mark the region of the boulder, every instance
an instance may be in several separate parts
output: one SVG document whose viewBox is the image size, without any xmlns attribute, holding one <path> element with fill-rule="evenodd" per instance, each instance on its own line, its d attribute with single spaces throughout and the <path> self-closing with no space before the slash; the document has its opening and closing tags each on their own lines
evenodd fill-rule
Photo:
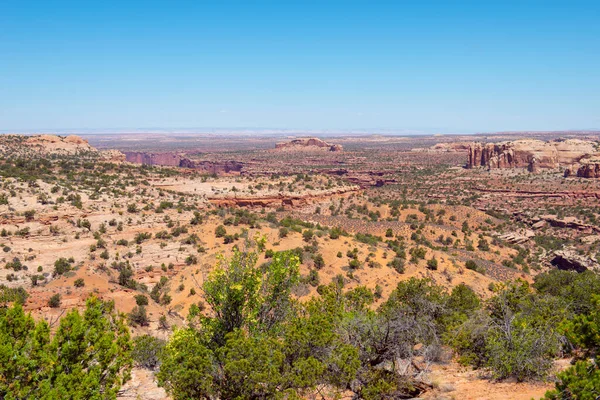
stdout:
<svg viewBox="0 0 600 400">
<path fill-rule="evenodd" d="M 553 259 L 551 260 L 551 264 L 562 270 L 573 270 L 580 273 L 589 270 L 600 271 L 600 265 L 598 262 L 591 258 L 583 256 L 572 250 L 558 250 L 553 253 Z"/>
</svg>

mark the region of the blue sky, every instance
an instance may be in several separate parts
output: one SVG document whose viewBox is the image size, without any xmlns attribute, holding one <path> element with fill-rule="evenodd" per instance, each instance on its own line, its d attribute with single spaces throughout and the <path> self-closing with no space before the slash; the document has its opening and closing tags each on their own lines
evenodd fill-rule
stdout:
<svg viewBox="0 0 600 400">
<path fill-rule="evenodd" d="M 299 129 L 390 129 L 430 132 L 463 132 L 513 130 L 552 130 L 600 128 L 600 1 L 400 1 L 294 1 L 290 0 L 268 1 L 52 1 L 1 0 L 0 5 L 0 130 L 112 128 L 237 127 Z"/>
</svg>

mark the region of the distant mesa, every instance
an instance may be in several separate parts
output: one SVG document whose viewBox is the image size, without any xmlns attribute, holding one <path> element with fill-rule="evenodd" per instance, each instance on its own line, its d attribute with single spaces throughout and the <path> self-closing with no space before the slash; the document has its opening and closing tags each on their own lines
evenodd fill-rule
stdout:
<svg viewBox="0 0 600 400">
<path fill-rule="evenodd" d="M 281 143 L 277 143 L 275 149 L 283 151 L 324 151 L 339 152 L 343 151 L 343 147 L 338 144 L 331 144 L 317 138 L 301 138 L 297 139 L 294 139 L 290 141 Z"/>
<path fill-rule="evenodd" d="M 425 148 L 423 147 L 416 147 L 411 149 L 412 152 L 429 153 L 445 153 L 449 152 L 453 153 L 458 152 L 465 152 L 469 150 L 471 142 L 444 142 L 442 143 L 438 143 L 430 147 Z"/>
<path fill-rule="evenodd" d="M 469 149 L 470 143 L 466 142 L 452 142 L 448 143 L 438 143 L 431 147 L 431 150 L 441 152 L 456 152 L 465 151 Z"/>
<path fill-rule="evenodd" d="M 495 143 L 472 143 L 469 147 L 468 153 L 467 168 L 474 168 L 483 167 L 489 169 L 525 169 L 534 173 L 544 169 L 556 169 L 563 167 L 571 171 L 578 164 L 583 160 L 597 153 L 597 142 L 574 139 L 559 139 L 547 141 L 525 139 Z"/>
</svg>

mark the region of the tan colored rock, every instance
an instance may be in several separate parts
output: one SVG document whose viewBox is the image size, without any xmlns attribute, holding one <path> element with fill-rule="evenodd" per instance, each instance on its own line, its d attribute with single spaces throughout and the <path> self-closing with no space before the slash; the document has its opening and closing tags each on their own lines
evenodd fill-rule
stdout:
<svg viewBox="0 0 600 400">
<path fill-rule="evenodd" d="M 583 165 L 582 165 L 577 169 L 576 173 L 577 177 L 592 178 L 600 178 L 600 163 L 587 163 Z"/>
<path fill-rule="evenodd" d="M 474 143 L 470 145 L 467 164 L 467 168 L 484 167 L 490 169 L 523 168 L 533 172 L 537 172 L 542 169 L 553 169 L 570 165 L 595 152 L 594 142 L 576 139 L 559 139 L 546 142 L 526 139 L 513 141 L 496 143 Z"/>
<path fill-rule="evenodd" d="M 4 153 L 13 155 L 17 154 L 23 157 L 36 157 L 52 155 L 67 156 L 77 155 L 86 156 L 97 157 L 104 161 L 121 162 L 125 161 L 125 155 L 117 150 L 99 151 L 88 143 L 88 141 L 78 136 L 72 135 L 64 137 L 63 136 L 42 134 L 44 135 L 25 136 L 23 135 L 4 135 L 0 136 L 0 156 Z"/>
<path fill-rule="evenodd" d="M 45 154 L 54 154 L 58 153 L 69 154 L 74 154 L 79 152 L 96 151 L 88 142 L 80 137 L 72 135 L 70 136 L 64 137 L 53 135 L 41 135 L 37 136 L 31 136 L 25 140 L 24 144 L 30 147 L 36 147 L 37 150 Z"/>
<path fill-rule="evenodd" d="M 299 139 L 294 139 L 288 142 L 280 143 L 276 143 L 276 150 L 290 150 L 294 151 L 299 150 L 323 150 L 327 151 L 338 152 L 343 151 L 343 146 L 336 144 L 331 144 L 317 138 L 301 138 Z"/>
<path fill-rule="evenodd" d="M 100 151 L 100 156 L 103 160 L 107 161 L 118 162 L 122 162 L 126 161 L 126 159 L 125 154 L 120 151 L 116 150 L 102 150 L 104 151 Z"/>
<path fill-rule="evenodd" d="M 562 250 L 554 251 L 554 257 L 551 262 L 556 267 L 563 270 L 573 270 L 580 273 L 587 270 L 600 271 L 600 264 L 592 258 L 579 255 L 575 250 L 569 249 Z"/>
<path fill-rule="evenodd" d="M 578 164 L 574 164 L 571 169 L 572 172 L 575 171 L 574 175 L 578 177 L 589 178 L 600 178 L 600 156 L 597 155 L 595 156 L 586 157 L 580 160 Z"/>
</svg>

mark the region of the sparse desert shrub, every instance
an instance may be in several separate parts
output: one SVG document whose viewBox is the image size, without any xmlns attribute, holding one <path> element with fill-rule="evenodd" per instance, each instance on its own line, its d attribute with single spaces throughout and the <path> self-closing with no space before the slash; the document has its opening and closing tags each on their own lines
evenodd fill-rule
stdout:
<svg viewBox="0 0 600 400">
<path fill-rule="evenodd" d="M 489 251 L 490 249 L 489 245 L 486 239 L 484 238 L 480 238 L 478 244 L 478 249 L 482 251 Z"/>
<path fill-rule="evenodd" d="M 128 315 L 128 319 L 131 325 L 147 326 L 149 324 L 149 320 L 147 314 L 145 306 L 136 306 Z"/>
<path fill-rule="evenodd" d="M 135 296 L 135 298 L 136 304 L 139 306 L 147 306 L 148 304 L 148 299 L 145 295 L 139 294 Z"/>
<path fill-rule="evenodd" d="M 5 265 L 5 269 L 11 269 L 15 271 L 15 272 L 19 271 L 23 269 L 26 269 L 19 258 L 17 257 L 15 257 L 11 262 L 7 262 Z"/>
<path fill-rule="evenodd" d="M 427 268 L 431 270 L 437 270 L 438 268 L 438 262 L 436 258 L 434 256 L 434 258 L 427 260 Z"/>
<path fill-rule="evenodd" d="M 224 240 L 223 241 L 224 244 L 230 244 L 237 240 L 238 236 L 237 234 L 234 235 L 228 234 L 223 237 Z"/>
<path fill-rule="evenodd" d="M 325 262 L 322 255 L 321 254 L 317 254 L 313 256 L 313 260 L 315 268 L 320 269 L 324 267 L 325 266 Z"/>
<path fill-rule="evenodd" d="M 36 212 L 34 211 L 36 210 L 28 210 L 24 212 L 23 213 L 24 218 L 25 216 L 26 221 L 32 221 L 34 218 Z"/>
<path fill-rule="evenodd" d="M 133 278 L 133 270 L 129 264 L 121 263 L 118 267 L 119 270 L 118 283 L 122 286 L 134 289 L 137 287 L 137 284 Z"/>
<path fill-rule="evenodd" d="M 285 238 L 287 237 L 289 232 L 288 228 L 284 227 L 281 227 L 279 230 L 279 237 L 281 238 Z"/>
<path fill-rule="evenodd" d="M 308 230 L 303 231 L 302 235 L 305 242 L 309 242 L 313 239 L 314 235 L 314 233 L 312 230 L 308 229 Z"/>
<path fill-rule="evenodd" d="M 67 272 L 71 270 L 71 262 L 67 259 L 62 257 L 55 261 L 54 266 L 54 270 L 53 275 L 56 276 L 60 276 Z"/>
<path fill-rule="evenodd" d="M 484 274 L 485 273 L 485 269 L 484 269 L 477 264 L 474 260 L 467 260 L 465 263 L 465 268 L 471 270 Z"/>
<path fill-rule="evenodd" d="M 226 228 L 222 225 L 220 225 L 215 228 L 215 237 L 220 238 L 224 237 L 227 233 Z"/>
<path fill-rule="evenodd" d="M 349 267 L 351 270 L 355 270 L 360 268 L 361 267 L 361 263 L 356 259 L 351 259 L 349 263 Z"/>
<path fill-rule="evenodd" d="M 393 268 L 396 272 L 401 273 L 401 274 L 405 272 L 405 260 L 402 258 L 398 257 L 394 257 L 388 264 L 389 267 Z"/>
<path fill-rule="evenodd" d="M 48 306 L 53 308 L 57 308 L 60 307 L 61 302 L 61 298 L 60 294 L 56 293 L 57 294 L 52 295 L 49 300 L 48 302 Z"/>
<path fill-rule="evenodd" d="M 169 295 L 165 293 L 160 300 L 160 304 L 163 305 L 168 305 L 171 303 L 172 299 L 173 298 Z"/>
<path fill-rule="evenodd" d="M 149 239 L 151 239 L 152 235 L 150 232 L 144 233 L 140 232 L 135 236 L 134 241 L 138 245 Z"/>
<path fill-rule="evenodd" d="M 197 264 L 198 260 L 196 256 L 192 254 L 191 254 L 187 256 L 185 260 L 186 265 L 190 265 Z"/>
<path fill-rule="evenodd" d="M 137 336 L 133 341 L 132 357 L 136 365 L 139 367 L 153 370 L 160 365 L 160 361 L 165 345 L 165 341 L 149 335 Z"/>
</svg>

